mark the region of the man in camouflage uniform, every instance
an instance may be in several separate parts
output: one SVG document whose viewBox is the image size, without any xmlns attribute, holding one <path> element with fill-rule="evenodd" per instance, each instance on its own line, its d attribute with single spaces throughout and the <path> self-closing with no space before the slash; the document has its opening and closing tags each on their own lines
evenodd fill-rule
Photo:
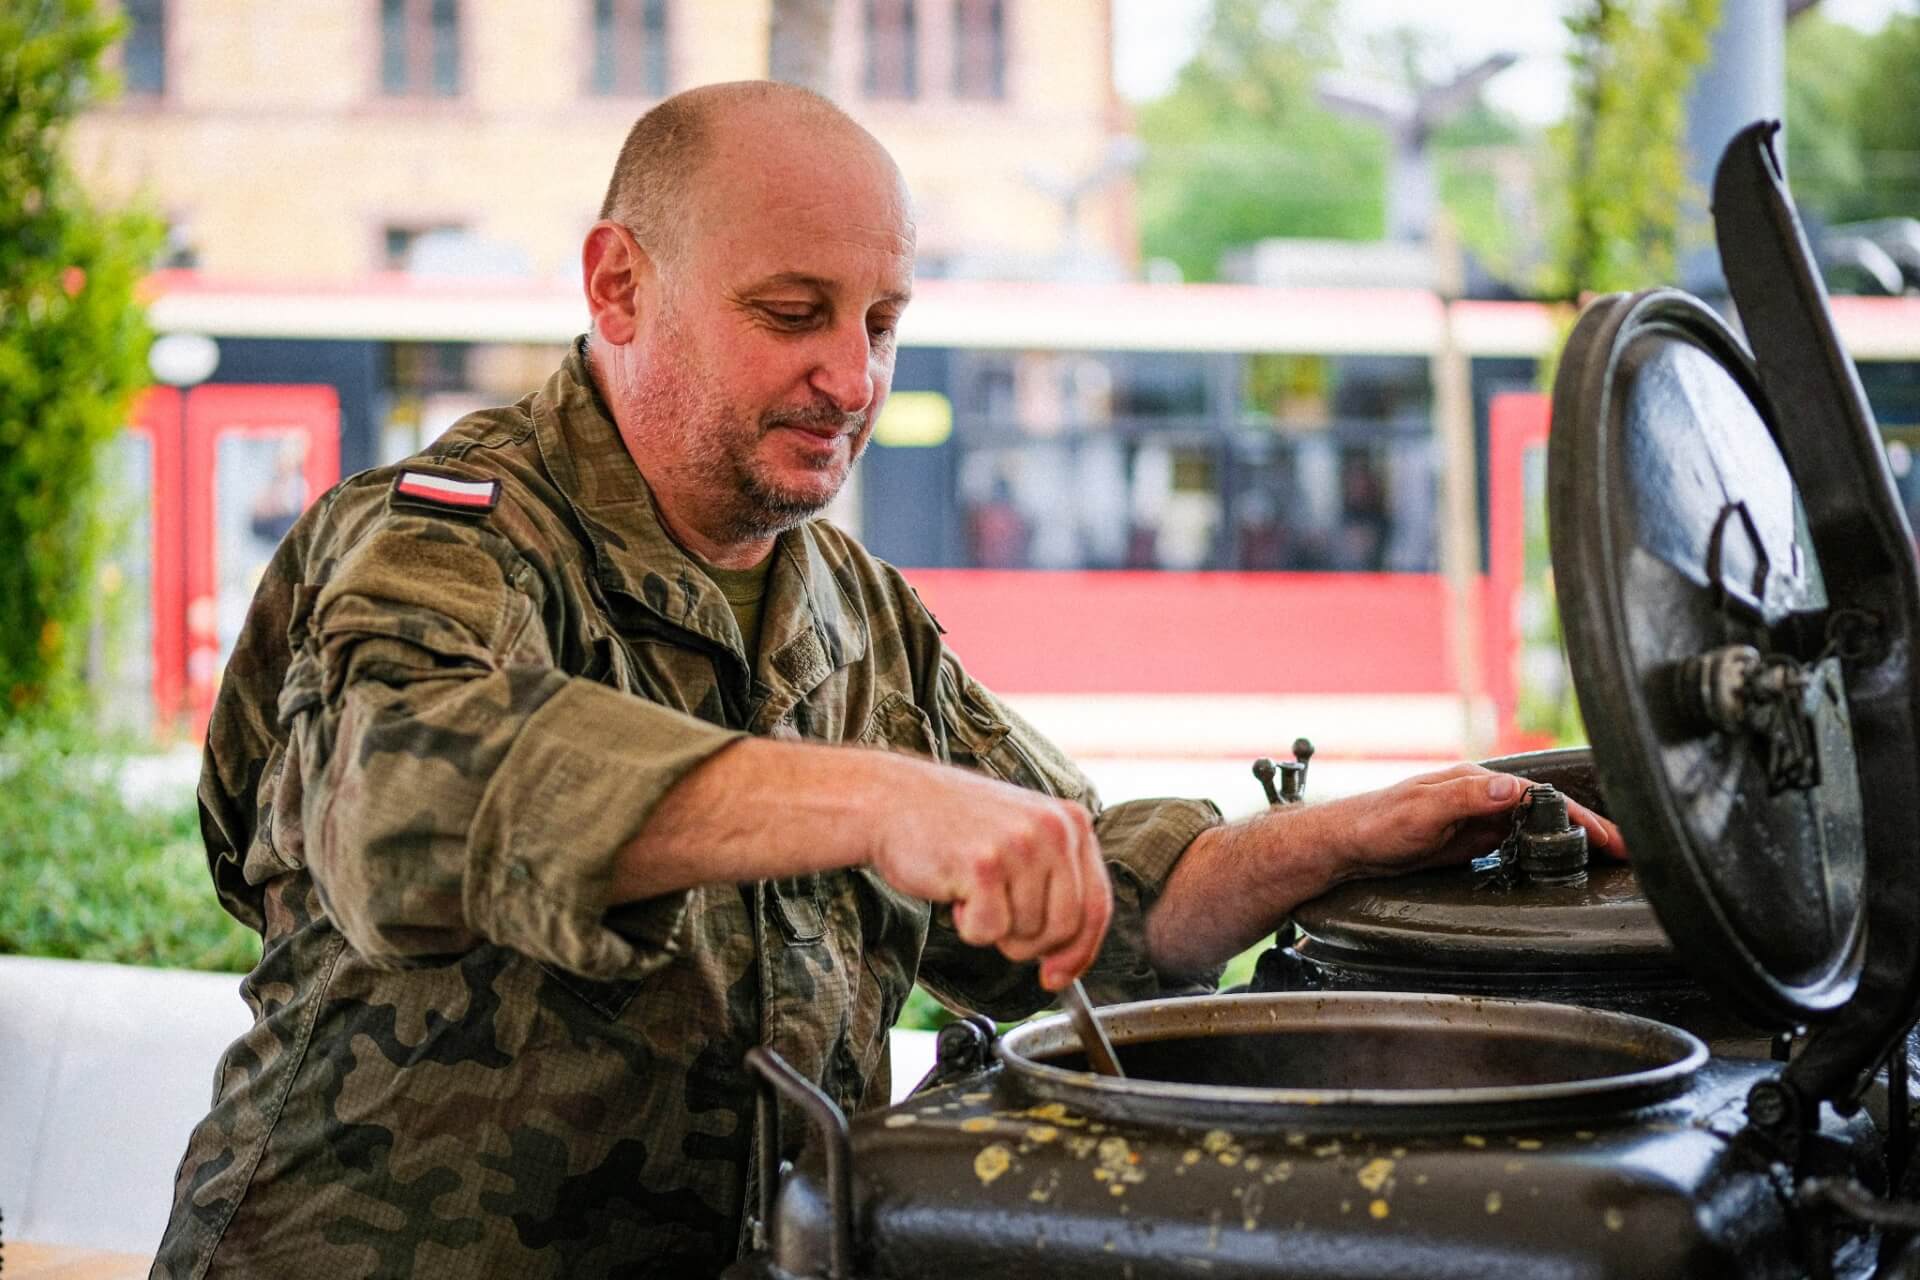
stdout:
<svg viewBox="0 0 1920 1280">
<path fill-rule="evenodd" d="M 849 1110 L 888 1100 L 887 1033 L 916 977 L 952 1003 L 1006 1018 L 1030 1013 L 1079 972 L 1102 1002 L 1205 987 L 1213 968 L 1301 900 L 1344 878 L 1483 852 L 1520 789 L 1466 765 L 1368 796 L 1224 826 L 1206 803 L 1144 800 L 1103 809 L 1071 763 L 966 673 L 901 575 L 813 514 L 838 490 L 884 400 L 912 275 L 912 228 L 899 176 L 878 144 L 826 102 L 781 85 L 731 85 L 681 94 L 634 126 L 583 257 L 593 328 L 542 389 L 513 406 L 468 417 L 419 458 L 347 479 L 298 521 L 264 575 L 211 720 L 199 800 L 221 903 L 263 934 L 263 958 L 241 988 L 257 1022 L 220 1062 L 212 1108 L 184 1154 L 156 1275 L 711 1276 L 736 1255 L 750 1193 L 753 1091 L 740 1063 L 749 1046 L 770 1044 Z"/>
</svg>

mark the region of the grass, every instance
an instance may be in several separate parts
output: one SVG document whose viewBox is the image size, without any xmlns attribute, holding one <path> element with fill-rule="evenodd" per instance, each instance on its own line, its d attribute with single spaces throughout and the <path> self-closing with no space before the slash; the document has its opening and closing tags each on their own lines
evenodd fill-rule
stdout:
<svg viewBox="0 0 1920 1280">
<path fill-rule="evenodd" d="M 127 806 L 113 781 L 122 755 L 110 745 L 68 730 L 13 726 L 0 734 L 0 952 L 156 966 L 246 972 L 259 957 L 258 936 L 226 915 L 216 900 L 206 868 L 192 798 L 152 808 Z"/>
</svg>

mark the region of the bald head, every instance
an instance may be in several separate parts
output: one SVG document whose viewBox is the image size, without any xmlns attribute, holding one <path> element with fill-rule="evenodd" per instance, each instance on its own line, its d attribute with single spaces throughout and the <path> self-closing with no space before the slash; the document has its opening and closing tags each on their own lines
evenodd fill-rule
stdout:
<svg viewBox="0 0 1920 1280">
<path fill-rule="evenodd" d="M 598 217 L 626 225 L 642 248 L 655 259 L 680 260 L 686 246 L 690 224 L 706 191 L 707 163 L 730 136 L 744 132 L 763 144 L 773 140 L 853 148 L 880 160 L 898 184 L 898 170 L 876 139 L 830 100 L 803 88 L 775 81 L 742 81 L 701 86 L 670 97 L 643 115 L 630 129 L 620 152 Z"/>
</svg>

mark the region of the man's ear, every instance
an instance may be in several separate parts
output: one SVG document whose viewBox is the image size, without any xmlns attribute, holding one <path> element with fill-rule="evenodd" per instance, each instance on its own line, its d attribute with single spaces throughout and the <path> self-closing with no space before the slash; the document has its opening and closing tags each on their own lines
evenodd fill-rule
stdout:
<svg viewBox="0 0 1920 1280">
<path fill-rule="evenodd" d="M 609 220 L 597 221 L 585 237 L 582 260 L 584 288 L 594 328 L 602 339 L 613 346 L 631 343 L 639 325 L 642 289 L 653 277 L 653 263 L 625 226 Z"/>
</svg>

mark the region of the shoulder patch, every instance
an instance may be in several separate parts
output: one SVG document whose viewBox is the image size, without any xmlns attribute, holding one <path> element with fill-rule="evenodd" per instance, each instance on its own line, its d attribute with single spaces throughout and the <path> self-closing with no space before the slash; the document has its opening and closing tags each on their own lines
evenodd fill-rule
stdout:
<svg viewBox="0 0 1920 1280">
<path fill-rule="evenodd" d="M 456 477 L 410 467 L 401 470 L 394 481 L 390 495 L 390 501 L 439 512 L 485 516 L 496 507 L 500 496 L 500 482 L 496 480 L 476 480 Z"/>
</svg>

